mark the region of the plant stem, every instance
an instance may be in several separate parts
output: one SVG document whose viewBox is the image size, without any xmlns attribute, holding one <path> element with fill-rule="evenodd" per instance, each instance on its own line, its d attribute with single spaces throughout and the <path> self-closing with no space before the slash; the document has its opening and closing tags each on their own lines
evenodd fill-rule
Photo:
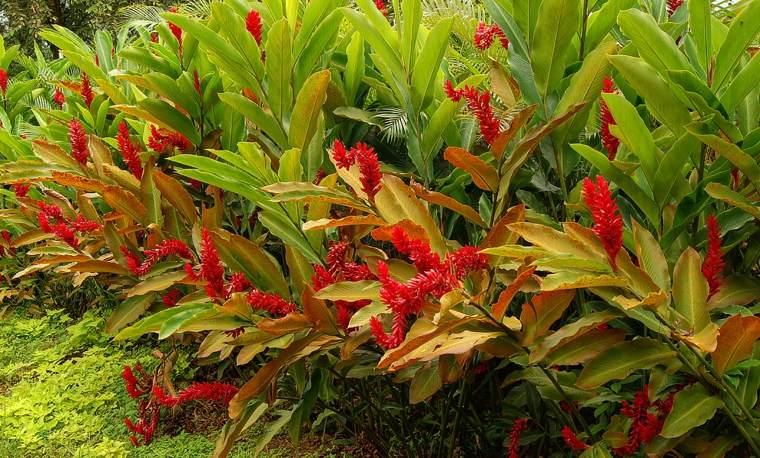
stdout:
<svg viewBox="0 0 760 458">
<path fill-rule="evenodd" d="M 585 42 L 587 29 L 588 15 L 588 0 L 584 0 L 582 10 L 582 26 L 580 36 L 579 57 L 579 61 L 583 61 L 585 53 Z"/>
<path fill-rule="evenodd" d="M 459 427 L 461 419 L 461 412 L 464 406 L 465 399 L 468 395 L 469 385 L 464 377 L 460 384 L 460 390 L 459 388 L 460 395 L 459 406 L 456 411 L 452 433 L 449 443 L 449 447 L 447 455 L 449 458 L 453 458 L 459 433 Z"/>
</svg>

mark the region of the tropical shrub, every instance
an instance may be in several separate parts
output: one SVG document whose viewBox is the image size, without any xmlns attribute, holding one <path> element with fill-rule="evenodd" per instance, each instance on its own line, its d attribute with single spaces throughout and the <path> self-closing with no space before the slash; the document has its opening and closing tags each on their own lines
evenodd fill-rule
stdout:
<svg viewBox="0 0 760 458">
<path fill-rule="evenodd" d="M 95 281 L 105 297 L 119 298 L 104 327 L 118 342 L 151 334 L 194 349 L 203 364 L 234 370 L 248 381 L 237 387 L 224 381 L 194 384 L 179 393 L 171 384 L 172 361 L 163 361 L 153 373 L 129 366 L 122 372 L 129 395 L 138 400 L 139 420 L 125 422 L 135 446 L 149 443 L 162 413 L 195 398 L 227 404 L 230 419 L 219 436 L 213 456 L 226 456 L 244 431 L 265 418 L 271 421 L 257 451 L 282 430 L 297 443 L 306 427 L 369 439 L 382 455 L 447 456 L 537 454 L 747 456 L 760 453 L 758 429 L 758 305 L 760 190 L 757 36 L 760 0 L 720 8 L 705 0 L 580 2 L 571 0 L 452 2 L 456 15 L 437 2 L 316 0 L 300 2 L 226 0 L 166 11 L 152 21 L 130 22 L 116 38 L 98 31 L 91 45 L 60 26 L 40 34 L 65 56 L 48 64 L 39 52 L 36 61 L 1 47 L 0 69 L 13 77 L 4 85 L 0 145 L 6 201 L 3 240 L 5 291 L 33 291 L 30 275 L 63 276 L 75 286 Z"/>
</svg>

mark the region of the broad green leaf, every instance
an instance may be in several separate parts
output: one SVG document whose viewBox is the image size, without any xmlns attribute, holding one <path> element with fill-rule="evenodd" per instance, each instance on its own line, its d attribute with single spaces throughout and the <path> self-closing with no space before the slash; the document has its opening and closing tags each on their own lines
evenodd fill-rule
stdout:
<svg viewBox="0 0 760 458">
<path fill-rule="evenodd" d="M 575 296 L 575 291 L 572 290 L 559 291 L 543 292 L 533 297 L 530 304 L 524 304 L 519 318 L 523 328 L 522 344 L 525 346 L 532 344 L 537 338 L 543 336 L 554 322 L 560 318 Z"/>
<path fill-rule="evenodd" d="M 188 139 L 194 145 L 199 145 L 201 142 L 200 133 L 194 126 L 192 121 L 176 109 L 163 100 L 147 98 L 139 102 L 139 106 L 159 120 L 165 126 L 180 133 Z"/>
<path fill-rule="evenodd" d="M 158 332 L 161 327 L 166 321 L 179 314 L 183 314 L 190 311 L 194 312 L 213 311 L 213 305 L 209 304 L 190 304 L 186 305 L 179 305 L 153 314 L 139 321 L 133 325 L 124 329 L 113 338 L 118 341 L 135 338 L 147 333 L 154 332 Z"/>
<path fill-rule="evenodd" d="M 155 294 L 148 294 L 141 296 L 134 296 L 122 301 L 111 313 L 106 321 L 105 330 L 107 334 L 112 334 L 139 318 L 152 303 L 156 297 Z"/>
<path fill-rule="evenodd" d="M 732 111 L 749 95 L 752 90 L 757 88 L 760 83 L 760 53 L 756 53 L 750 60 L 748 64 L 741 69 L 738 73 L 731 81 L 726 89 L 720 97 L 721 104 L 729 111 Z"/>
<path fill-rule="evenodd" d="M 705 190 L 711 197 L 722 200 L 744 211 L 758 219 L 760 219 L 760 205 L 756 205 L 751 201 L 742 195 L 732 190 L 721 183 L 714 182 L 708 184 L 705 188 Z"/>
<path fill-rule="evenodd" d="M 701 68 L 706 71 L 710 63 L 712 54 L 711 27 L 711 4 L 710 0 L 690 0 L 687 4 L 689 15 L 689 24 L 692 36 L 696 45 L 698 58 Z"/>
<path fill-rule="evenodd" d="M 607 446 L 604 442 L 599 442 L 594 444 L 588 449 L 583 452 L 578 458 L 612 458 L 613 456 L 610 452 Z"/>
<path fill-rule="evenodd" d="M 729 142 L 716 135 L 705 133 L 700 129 L 700 125 L 691 124 L 687 128 L 689 132 L 716 152 L 725 158 L 740 170 L 752 183 L 756 190 L 760 191 L 760 166 L 755 158 L 745 152 L 734 143 Z M 760 0 L 756 1 L 760 4 Z"/>
<path fill-rule="evenodd" d="M 288 139 L 291 146 L 298 148 L 302 151 L 306 150 L 317 128 L 322 107 L 326 100 L 327 96 L 326 92 L 330 79 L 330 74 L 329 70 L 323 70 L 312 75 L 307 79 L 297 95 L 291 118 L 291 121 L 288 133 Z"/>
<path fill-rule="evenodd" d="M 162 291 L 170 287 L 187 276 L 187 274 L 182 270 L 178 271 L 174 271 L 155 276 L 141 282 L 126 292 L 126 297 L 141 296 L 151 292 Z"/>
<path fill-rule="evenodd" d="M 412 97 L 414 109 L 419 112 L 423 110 L 429 103 L 431 99 L 440 69 L 441 61 L 448 46 L 453 20 L 453 18 L 447 18 L 439 21 L 428 34 L 417 60 L 413 68 L 411 79 Z"/>
<path fill-rule="evenodd" d="M 661 73 L 666 78 L 669 70 L 681 70 L 690 71 L 691 67 L 685 57 L 679 50 L 671 36 L 660 28 L 652 15 L 637 9 L 629 9 L 619 13 L 618 22 L 624 34 L 631 39 L 637 50 L 640 57 Z"/>
<path fill-rule="evenodd" d="M 757 282 L 755 278 L 740 276 L 732 276 L 724 279 L 719 291 L 708 299 L 708 309 L 713 309 L 720 308 L 732 305 L 739 306 L 744 306 L 760 299 L 760 282 Z"/>
<path fill-rule="evenodd" d="M 734 367 L 736 364 L 752 355 L 755 344 L 760 337 L 760 317 L 756 316 L 748 316 L 734 315 L 723 323 L 720 327 L 720 333 L 717 339 L 717 348 L 710 354 L 716 371 L 720 374 L 722 374 Z"/>
<path fill-rule="evenodd" d="M 286 217 L 280 213 L 269 210 L 264 210 L 259 217 L 259 221 L 268 228 L 271 233 L 282 240 L 286 245 L 290 245 L 297 249 L 308 259 L 312 262 L 318 264 L 322 264 L 322 258 L 314 251 L 305 235 L 300 228 L 296 226 Z"/>
<path fill-rule="evenodd" d="M 680 437 L 686 434 L 691 430 L 703 424 L 715 415 L 716 411 L 724 405 L 718 396 L 711 396 L 705 387 L 700 383 L 696 383 L 679 391 L 674 397 L 672 409 L 668 415 L 662 428 L 661 435 L 666 438 L 675 438 Z"/>
<path fill-rule="evenodd" d="M 637 370 L 649 369 L 658 364 L 668 364 L 677 354 L 663 344 L 655 340 L 647 338 L 640 338 L 635 340 L 622 342 L 603 352 L 586 364 L 577 380 L 576 385 L 581 388 L 588 389 L 596 388 L 610 381 L 623 379 Z"/>
<path fill-rule="evenodd" d="M 292 51 L 291 36 L 287 21 L 282 19 L 271 26 L 267 34 L 267 40 L 265 48 L 266 56 L 266 61 L 265 65 L 268 85 L 267 98 L 269 106 L 276 118 L 282 122 L 287 116 L 290 110 L 293 96 L 291 88 Z"/>
<path fill-rule="evenodd" d="M 671 284 L 667 260 L 661 248 L 651 233 L 644 228 L 636 221 L 632 219 L 633 236 L 636 254 L 639 264 L 659 288 L 666 293 L 670 291 Z"/>
<path fill-rule="evenodd" d="M 349 43 L 346 49 L 347 59 L 346 68 L 343 74 L 344 84 L 344 90 L 348 103 L 354 103 L 358 90 L 365 72 L 364 44 L 364 40 L 361 33 L 357 31 L 353 34 Z M 405 2 L 404 4 L 409 3 L 415 2 Z"/>
<path fill-rule="evenodd" d="M 372 280 L 363 280 L 361 281 L 345 281 L 334 283 L 323 288 L 316 292 L 314 296 L 318 299 L 334 301 L 338 300 L 351 301 L 351 302 L 366 299 L 370 299 L 374 301 L 379 302 L 380 283 Z"/>
<path fill-rule="evenodd" d="M 617 21 L 618 13 L 622 10 L 631 7 L 636 3 L 635 0 L 608 0 L 603 4 L 601 8 L 589 15 L 587 28 L 584 53 L 587 54 L 597 46 L 610 32 Z"/>
<path fill-rule="evenodd" d="M 760 1 L 753 0 L 746 3 L 739 14 L 731 21 L 731 25 L 725 39 L 719 49 L 716 56 L 712 82 L 712 88 L 716 91 L 729 81 L 732 72 L 741 59 L 745 54 L 747 49 L 760 32 L 760 23 L 757 19 L 760 15 Z"/>
<path fill-rule="evenodd" d="M 529 362 L 532 364 L 540 362 L 548 354 L 554 349 L 559 347 L 577 338 L 598 327 L 598 326 L 611 320 L 617 318 L 617 314 L 611 311 L 601 311 L 584 316 L 564 326 L 540 340 L 536 346 L 530 353 Z"/>
<path fill-rule="evenodd" d="M 514 50 L 522 59 L 527 60 L 530 55 L 524 32 L 522 31 L 509 12 L 508 0 L 484 0 L 484 5 L 490 16 L 503 32 L 510 42 L 510 49 Z"/>
<path fill-rule="evenodd" d="M 288 144 L 287 136 L 278 121 L 255 103 L 243 95 L 232 93 L 219 93 L 219 99 L 250 120 L 254 125 L 265 133 L 282 149 L 287 148 Z"/>
<path fill-rule="evenodd" d="M 414 376 L 410 384 L 409 399 L 410 404 L 416 404 L 427 399 L 436 393 L 443 385 L 439 372 L 437 364 L 432 364 L 417 371 Z"/>
<path fill-rule="evenodd" d="M 710 322 L 709 312 L 707 308 L 707 301 L 709 290 L 708 284 L 701 271 L 702 258 L 693 248 L 689 247 L 682 253 L 675 266 L 673 274 L 673 301 L 676 310 L 685 317 L 692 331 L 698 332 Z"/>
<path fill-rule="evenodd" d="M 551 348 L 550 351 L 543 361 L 543 364 L 547 366 L 560 365 L 571 365 L 582 364 L 594 358 L 611 347 L 623 341 L 626 335 L 625 330 L 609 328 L 604 330 L 593 328 L 592 329 L 564 343 L 557 347 Z"/>
<path fill-rule="evenodd" d="M 580 13 L 579 2 L 572 0 L 543 0 L 540 5 L 538 18 L 532 44 L 531 61 L 536 83 L 540 93 L 544 98 L 557 84 L 562 77 L 567 59 L 567 54 L 573 37 L 576 33 L 580 25 Z"/>
</svg>

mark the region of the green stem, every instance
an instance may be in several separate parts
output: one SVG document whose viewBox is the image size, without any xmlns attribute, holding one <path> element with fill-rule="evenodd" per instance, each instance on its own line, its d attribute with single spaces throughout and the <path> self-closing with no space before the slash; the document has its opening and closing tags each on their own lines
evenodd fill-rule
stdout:
<svg viewBox="0 0 760 458">
<path fill-rule="evenodd" d="M 588 16 L 588 0 L 584 0 L 582 10 L 582 27 L 580 36 L 579 57 L 579 61 L 583 61 L 585 53 L 585 45 L 587 28 Z"/>
</svg>

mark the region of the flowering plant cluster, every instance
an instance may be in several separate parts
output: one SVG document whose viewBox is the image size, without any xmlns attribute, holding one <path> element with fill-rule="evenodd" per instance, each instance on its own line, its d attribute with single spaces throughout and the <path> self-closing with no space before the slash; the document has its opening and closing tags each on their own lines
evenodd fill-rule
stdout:
<svg viewBox="0 0 760 458">
<path fill-rule="evenodd" d="M 163 372 L 160 378 L 139 366 L 123 368 L 124 389 L 137 404 L 136 417 L 124 419 L 125 432 L 135 446 L 149 446 L 168 411 L 202 401 L 225 407 L 230 420 L 218 439 L 214 456 L 224 458 L 247 427 L 277 416 L 266 439 L 286 428 L 295 444 L 315 424 L 333 436 L 365 436 L 382 456 L 665 456 L 751 456 L 760 454 L 757 357 L 760 259 L 760 134 L 753 18 L 760 14 L 760 0 L 738 2 L 731 14 L 711 15 L 708 4 L 668 2 L 661 11 L 609 1 L 473 2 L 453 17 L 437 2 L 312 0 L 291 8 L 272 2 L 216 1 L 203 9 L 175 6 L 109 44 L 104 31 L 90 47 L 59 27 L 39 35 L 64 55 L 40 79 L 0 40 L 0 181 L 6 187 L 0 224 L 0 262 L 8 289 L 41 271 L 70 279 L 74 286 L 91 279 L 120 299 L 105 324 L 112 338 L 151 346 L 157 339 L 192 348 L 199 365 L 241 378 L 241 384 L 199 380 L 176 393 Z"/>
</svg>

